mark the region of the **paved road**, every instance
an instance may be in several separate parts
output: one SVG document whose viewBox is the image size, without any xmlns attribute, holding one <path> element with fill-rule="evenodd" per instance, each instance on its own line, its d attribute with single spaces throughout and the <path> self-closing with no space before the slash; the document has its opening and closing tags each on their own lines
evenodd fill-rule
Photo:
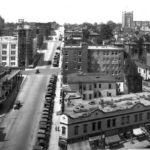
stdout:
<svg viewBox="0 0 150 150">
<path fill-rule="evenodd" d="M 1 124 L 0 125 L 0 131 L 4 137 L 0 137 L 0 150 L 31 150 L 34 140 L 34 136 L 37 131 L 36 130 L 38 126 L 38 122 L 40 118 L 40 113 L 41 115 L 44 100 L 44 96 L 46 92 L 46 88 L 50 77 L 50 74 L 54 73 L 58 74 L 60 69 L 59 69 L 48 66 L 38 66 L 37 68 L 41 69 L 39 74 L 35 74 L 35 69 L 28 69 L 24 74 L 26 77 L 17 97 L 17 99 L 21 101 L 24 105 L 18 110 L 10 110 L 10 111 L 5 117 L 0 119 Z M 46 60 L 53 57 L 55 49 L 60 43 L 59 41 L 49 41 L 48 44 L 49 45 L 48 49 L 45 54 L 46 56 L 43 58 Z"/>
</svg>

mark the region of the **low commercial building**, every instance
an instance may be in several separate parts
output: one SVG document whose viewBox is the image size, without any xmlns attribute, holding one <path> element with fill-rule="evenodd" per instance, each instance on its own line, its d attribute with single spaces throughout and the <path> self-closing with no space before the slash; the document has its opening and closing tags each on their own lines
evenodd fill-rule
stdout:
<svg viewBox="0 0 150 150">
<path fill-rule="evenodd" d="M 79 72 L 77 73 L 69 74 L 67 77 L 67 82 L 69 85 L 72 91 L 78 91 L 82 96 L 83 100 L 91 99 L 101 97 L 112 96 L 116 96 L 116 81 L 114 77 L 110 75 L 108 75 L 97 73 L 87 73 Z"/>
<path fill-rule="evenodd" d="M 144 92 L 143 93 L 129 94 L 116 97 L 108 97 L 95 100 L 91 100 L 87 101 L 76 99 L 64 101 L 64 107 L 63 112 L 60 118 L 60 131 L 59 144 L 62 145 L 89 139 L 90 140 L 93 138 L 100 140 L 106 144 L 113 142 L 121 141 L 120 136 L 125 136 L 129 132 L 134 134 L 135 129 L 146 126 L 149 127 L 150 121 L 150 93 Z"/>
<path fill-rule="evenodd" d="M 3 66 L 14 67 L 18 67 L 18 41 L 17 37 L 7 36 L 3 36 L 1 37 L 0 38 L 0 65 Z"/>
<path fill-rule="evenodd" d="M 7 97 L 11 92 L 14 88 L 15 86 L 19 86 L 17 85 L 19 80 L 22 75 L 21 76 L 20 70 L 13 70 L 11 71 L 12 70 L 8 71 L 4 74 L 6 75 L 0 76 L 0 104 L 4 102 L 6 99 L 7 101 Z"/>
</svg>

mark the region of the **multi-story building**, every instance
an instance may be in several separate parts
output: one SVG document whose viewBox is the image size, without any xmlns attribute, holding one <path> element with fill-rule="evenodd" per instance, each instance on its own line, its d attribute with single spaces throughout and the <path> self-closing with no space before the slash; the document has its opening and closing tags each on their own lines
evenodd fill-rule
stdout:
<svg viewBox="0 0 150 150">
<path fill-rule="evenodd" d="M 0 63 L 2 66 L 17 67 L 18 67 L 18 41 L 17 37 L 7 36 L 3 36 L 1 37 L 0 38 Z"/>
<path fill-rule="evenodd" d="M 123 12 L 122 15 L 122 28 L 136 28 L 134 29 L 139 28 L 143 30 L 144 29 L 145 31 L 146 27 L 149 27 L 150 25 L 150 21 L 134 21 L 133 18 L 133 11 L 131 12 Z"/>
<path fill-rule="evenodd" d="M 62 65 L 63 71 L 63 81 L 66 82 L 66 76 L 71 73 L 74 73 L 80 71 L 87 72 L 87 45 L 82 44 L 80 45 L 65 45 L 63 49 L 63 61 Z"/>
<path fill-rule="evenodd" d="M 90 72 L 98 72 L 102 73 L 109 74 L 113 75 L 116 79 L 118 81 L 123 81 L 123 76 L 124 70 L 123 72 L 124 60 L 124 48 L 112 46 L 107 46 L 103 45 L 105 46 L 88 46 L 87 58 L 88 62 L 87 61 L 88 66 L 87 71 Z"/>
<path fill-rule="evenodd" d="M 133 12 L 123 12 L 122 15 L 122 27 L 125 28 L 125 27 L 128 28 L 132 28 L 133 26 Z"/>
<path fill-rule="evenodd" d="M 33 61 L 33 38 L 32 31 L 29 25 L 21 25 L 23 24 L 19 25 L 17 31 L 18 29 L 18 65 L 19 67 L 32 65 Z"/>
<path fill-rule="evenodd" d="M 137 128 L 141 129 L 141 127 L 148 128 L 150 123 L 150 103 L 149 99 L 150 97 L 150 93 L 144 92 L 145 93 L 140 93 L 124 95 L 117 97 L 110 97 L 93 100 L 85 101 L 77 99 L 65 101 L 64 106 L 63 113 L 60 118 L 60 131 L 59 144 L 62 145 L 67 145 L 67 144 L 79 141 L 86 140 L 88 141 L 91 137 L 98 137 L 94 139 L 100 140 L 100 143 L 108 144 L 108 140 L 110 142 L 119 141 L 121 136 L 124 137 L 129 131 L 132 135 Z"/>
<path fill-rule="evenodd" d="M 82 96 L 83 100 L 91 99 L 101 97 L 112 96 L 116 96 L 116 81 L 113 76 L 97 73 L 87 73 L 80 72 L 76 73 L 70 74 L 67 76 L 67 82 L 69 85 L 71 90 L 74 91 L 78 91 Z"/>
</svg>

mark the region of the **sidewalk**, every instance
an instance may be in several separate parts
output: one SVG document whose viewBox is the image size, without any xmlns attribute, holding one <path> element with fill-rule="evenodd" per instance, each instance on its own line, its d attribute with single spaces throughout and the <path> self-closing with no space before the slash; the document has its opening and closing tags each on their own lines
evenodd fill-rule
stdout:
<svg viewBox="0 0 150 150">
<path fill-rule="evenodd" d="M 57 112 L 60 111 L 61 107 L 61 104 L 59 103 L 60 97 L 60 89 L 61 81 L 61 77 L 62 76 L 58 75 L 58 79 L 57 83 L 56 94 L 54 106 L 53 116 L 52 121 L 53 123 L 51 129 L 51 134 L 49 144 L 49 150 L 59 150 L 58 142 L 59 140 L 59 131 L 56 131 L 55 128 L 56 126 L 60 127 L 59 126 L 60 121 L 59 123 L 60 116 L 57 115 Z"/>
</svg>

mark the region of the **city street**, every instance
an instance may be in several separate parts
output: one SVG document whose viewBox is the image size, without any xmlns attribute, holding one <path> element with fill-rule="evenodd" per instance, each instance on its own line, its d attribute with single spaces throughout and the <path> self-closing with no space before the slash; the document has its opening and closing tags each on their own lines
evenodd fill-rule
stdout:
<svg viewBox="0 0 150 150">
<path fill-rule="evenodd" d="M 25 71 L 23 73 L 25 77 L 18 95 L 16 99 L 18 100 L 22 103 L 22 107 L 19 109 L 11 109 L 8 114 L 4 114 L 5 116 L 0 118 L 0 131 L 2 136 L 0 138 L 0 150 L 32 150 L 32 146 L 34 145 L 36 132 L 37 132 L 38 124 L 42 111 L 44 99 L 48 82 L 50 78 L 51 74 L 56 74 L 58 75 L 60 71 L 60 68 L 57 68 L 49 66 L 37 66 L 36 68 L 32 69 L 28 69 Z M 57 47 L 62 42 L 54 40 L 56 41 L 48 41 L 48 50 L 45 51 L 44 61 L 52 60 L 54 54 Z M 57 106 L 59 99 L 59 92 L 60 88 L 58 88 L 56 97 L 57 102 L 55 103 L 54 110 L 54 117 L 53 121 L 58 121 L 59 117 L 55 119 L 56 112 L 60 110 L 60 104 Z M 53 143 L 55 135 L 53 127 L 52 129 L 52 133 L 54 136 L 52 135 L 52 137 L 50 141 L 50 150 L 55 145 L 58 143 Z M 36 69 L 37 69 L 41 70 L 39 74 L 35 74 Z M 59 39 L 59 32 L 56 33 L 58 33 L 56 37 Z M 60 82 L 58 82 L 57 85 L 58 87 L 60 86 Z M 60 75 L 58 80 L 60 81 Z"/>
</svg>

